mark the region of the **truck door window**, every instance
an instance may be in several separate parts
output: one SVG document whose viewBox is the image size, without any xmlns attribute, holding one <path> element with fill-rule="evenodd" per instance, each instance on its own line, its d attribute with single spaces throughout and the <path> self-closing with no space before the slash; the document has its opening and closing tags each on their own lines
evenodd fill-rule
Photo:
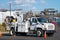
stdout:
<svg viewBox="0 0 60 40">
<path fill-rule="evenodd" d="M 32 20 L 33 23 L 37 23 L 37 21 L 34 17 Z"/>
</svg>

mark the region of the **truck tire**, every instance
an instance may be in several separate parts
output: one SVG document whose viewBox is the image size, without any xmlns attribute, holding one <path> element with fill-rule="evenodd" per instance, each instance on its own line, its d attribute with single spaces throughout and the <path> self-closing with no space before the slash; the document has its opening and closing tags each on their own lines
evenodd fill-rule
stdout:
<svg viewBox="0 0 60 40">
<path fill-rule="evenodd" d="M 10 35 L 15 35 L 15 30 L 13 29 L 10 30 Z"/>
<path fill-rule="evenodd" d="M 43 36 L 43 32 L 42 29 L 37 29 L 36 36 L 41 37 Z"/>
</svg>

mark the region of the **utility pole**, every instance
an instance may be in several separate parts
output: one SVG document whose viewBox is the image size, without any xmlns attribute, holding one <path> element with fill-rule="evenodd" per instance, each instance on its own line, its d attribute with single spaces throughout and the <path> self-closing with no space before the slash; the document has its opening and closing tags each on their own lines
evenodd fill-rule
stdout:
<svg viewBox="0 0 60 40">
<path fill-rule="evenodd" d="M 11 15 L 11 3 L 9 3 L 10 9 L 10 17 Z"/>
</svg>

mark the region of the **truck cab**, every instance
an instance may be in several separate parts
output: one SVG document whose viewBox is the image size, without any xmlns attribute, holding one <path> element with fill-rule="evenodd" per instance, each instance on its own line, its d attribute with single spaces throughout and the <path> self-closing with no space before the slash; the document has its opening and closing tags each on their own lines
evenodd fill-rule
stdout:
<svg viewBox="0 0 60 40">
<path fill-rule="evenodd" d="M 55 25 L 53 24 L 48 22 L 48 19 L 39 17 L 33 17 L 30 19 L 31 25 L 30 26 L 30 30 L 32 30 L 37 31 L 37 35 L 40 35 L 41 37 L 44 33 L 45 30 L 47 34 L 54 34 L 55 32 Z M 39 33 L 40 34 L 38 34 L 38 33 Z"/>
</svg>

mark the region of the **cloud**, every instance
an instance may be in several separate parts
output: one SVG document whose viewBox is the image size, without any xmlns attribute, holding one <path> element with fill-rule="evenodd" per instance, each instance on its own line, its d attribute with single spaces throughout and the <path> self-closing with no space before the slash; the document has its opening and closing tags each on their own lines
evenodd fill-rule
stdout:
<svg viewBox="0 0 60 40">
<path fill-rule="evenodd" d="M 31 0 L 32 3 L 36 3 L 36 1 L 35 0 Z"/>
<path fill-rule="evenodd" d="M 36 7 L 32 7 L 32 10 L 36 9 Z"/>
<path fill-rule="evenodd" d="M 9 4 L 15 4 L 15 2 L 14 1 L 10 1 L 10 2 L 7 3 Z"/>
<path fill-rule="evenodd" d="M 33 6 L 30 4 L 22 4 L 19 6 L 26 6 L 24 7 L 29 6 Z"/>
<path fill-rule="evenodd" d="M 14 1 L 17 5 L 18 4 L 25 6 L 30 5 L 36 2 L 35 0 L 16 0 Z"/>
<path fill-rule="evenodd" d="M 40 0 L 40 1 L 42 4 L 46 4 L 46 1 L 44 0 Z"/>
<path fill-rule="evenodd" d="M 15 3 L 18 4 L 24 4 L 31 3 L 35 3 L 37 1 L 33 0 L 15 0 Z"/>
<path fill-rule="evenodd" d="M 15 2 L 14 0 L 15 4 L 21 4 L 22 2 L 22 0 L 15 0 Z"/>
<path fill-rule="evenodd" d="M 38 0 L 15 0 L 12 2 L 9 3 L 20 5 L 23 6 L 32 6 L 34 4 L 47 4 L 46 1 L 47 0 L 39 0 L 39 2 L 36 1 Z"/>
</svg>

